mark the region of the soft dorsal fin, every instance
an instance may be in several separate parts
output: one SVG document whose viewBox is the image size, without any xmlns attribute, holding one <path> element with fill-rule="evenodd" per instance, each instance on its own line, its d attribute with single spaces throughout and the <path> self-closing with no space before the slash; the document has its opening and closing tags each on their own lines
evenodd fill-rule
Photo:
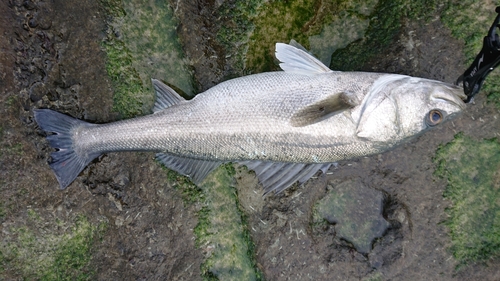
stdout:
<svg viewBox="0 0 500 281">
<path fill-rule="evenodd" d="M 354 107 L 359 104 L 359 102 L 355 94 L 351 92 L 346 91 L 344 92 L 336 93 L 329 96 L 324 99 L 317 102 L 313 104 L 307 106 L 299 110 L 291 117 L 290 122 L 292 126 L 297 127 L 301 127 L 316 123 L 325 119 L 333 115 L 341 112 L 347 109 Z"/>
<path fill-rule="evenodd" d="M 273 162 L 253 161 L 240 161 L 239 164 L 247 166 L 248 169 L 255 171 L 260 183 L 264 186 L 264 195 L 265 195 L 271 192 L 279 193 L 288 188 L 296 182 L 303 183 L 309 179 L 320 170 L 324 173 L 327 171 L 331 164 L 330 163 L 322 164 L 312 164 L 290 163 Z"/>
<path fill-rule="evenodd" d="M 158 112 L 173 105 L 186 101 L 170 87 L 160 81 L 156 79 L 152 79 L 152 83 L 154 87 L 156 95 L 156 101 L 153 110 L 154 113 Z"/>
<path fill-rule="evenodd" d="M 208 174 L 224 162 L 203 160 L 186 158 L 176 156 L 164 153 L 156 153 L 157 160 L 164 164 L 168 168 L 177 172 L 183 175 L 190 177 L 195 184 L 199 184 Z"/>
<path fill-rule="evenodd" d="M 283 71 L 291 73 L 307 75 L 313 75 L 322 73 L 333 72 L 320 61 L 310 54 L 303 48 L 298 48 L 294 46 L 282 43 L 276 43 L 276 51 L 275 55 L 278 60 L 281 61 L 280 66 Z M 297 42 L 292 42 L 292 44 L 297 45 Z"/>
</svg>

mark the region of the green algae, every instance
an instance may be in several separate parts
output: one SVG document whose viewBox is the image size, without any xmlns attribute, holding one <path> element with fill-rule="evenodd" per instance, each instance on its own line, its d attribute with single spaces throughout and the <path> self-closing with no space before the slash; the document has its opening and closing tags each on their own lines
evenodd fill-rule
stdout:
<svg viewBox="0 0 500 281">
<path fill-rule="evenodd" d="M 220 14 L 223 19 L 228 18 L 233 20 L 222 20 L 225 24 L 220 28 L 217 37 L 230 55 L 233 66 L 241 73 L 263 72 L 277 69 L 274 57 L 275 42 L 288 42 L 293 39 L 308 48 L 324 62 L 329 64 L 331 55 L 336 49 L 341 48 L 354 41 L 363 37 L 369 21 L 369 15 L 377 4 L 377 0 L 363 1 L 330 1 L 308 0 L 278 1 L 257 1 L 228 1 L 223 4 L 220 10 Z"/>
<path fill-rule="evenodd" d="M 171 170 L 166 167 L 161 162 L 157 161 L 158 163 L 167 174 L 167 180 L 171 186 L 176 190 L 181 193 L 181 197 L 185 205 L 190 205 L 199 202 L 204 199 L 204 194 L 202 189 L 192 182 L 190 178 L 182 175 L 175 171 Z"/>
<path fill-rule="evenodd" d="M 13 228 L 8 231 L 9 236 L 4 239 L 0 245 L 0 270 L 8 270 L 14 272 L 22 279 L 35 280 L 95 280 L 95 267 L 91 265 L 91 256 L 92 249 L 98 238 L 104 231 L 106 224 L 93 225 L 83 216 L 76 218 L 74 222 L 66 222 L 56 221 L 46 224 L 36 211 L 29 209 L 27 222 L 25 226 Z M 53 234 L 60 228 L 67 229 L 60 235 Z M 49 226 L 53 230 L 45 231 L 38 230 L 45 229 Z"/>
<path fill-rule="evenodd" d="M 370 274 L 366 277 L 360 280 L 362 281 L 381 281 L 385 280 L 382 273 L 376 271 Z"/>
<path fill-rule="evenodd" d="M 256 268 L 253 251 L 253 244 L 250 239 L 248 231 L 246 227 L 246 220 L 239 207 L 237 199 L 236 190 L 233 186 L 234 167 L 230 163 L 213 171 L 201 185 L 201 187 L 205 195 L 204 206 L 199 213 L 199 222 L 194 231 L 197 238 L 196 245 L 204 250 L 206 258 L 201 266 L 202 276 L 203 280 L 262 280 L 262 275 Z"/>
<path fill-rule="evenodd" d="M 142 81 L 146 81 L 145 88 L 149 91 L 153 90 L 150 80 L 152 78 L 160 79 L 168 84 L 173 86 L 184 94 L 191 97 L 194 96 L 193 80 L 190 69 L 184 55 L 176 30 L 179 21 L 175 18 L 173 11 L 169 6 L 167 1 L 158 0 L 146 2 L 137 0 L 127 0 L 122 2 L 125 13 L 125 17 L 115 22 L 115 28 L 118 29 L 125 44 L 132 54 L 133 60 L 133 67 L 137 70 Z"/>
<path fill-rule="evenodd" d="M 326 65 L 330 65 L 332 53 L 338 49 L 344 48 L 350 43 L 362 38 L 364 37 L 364 33 L 368 26 L 370 20 L 350 16 L 346 16 L 327 25 L 323 29 L 320 34 L 309 37 L 311 49 L 310 51 L 316 55 L 320 61 L 321 61 Z"/>
<path fill-rule="evenodd" d="M 181 193 L 185 205 L 202 204 L 201 209 L 197 212 L 198 218 L 198 223 L 193 231 L 196 238 L 196 246 L 205 252 L 205 259 L 201 266 L 202 280 L 263 280 L 262 273 L 257 269 L 254 254 L 255 245 L 252 241 L 247 226 L 249 220 L 240 208 L 234 186 L 234 177 L 235 171 L 232 164 L 226 164 L 211 172 L 198 188 L 189 178 L 181 175 L 174 171 L 168 170 L 168 180 L 176 190 Z"/>
<path fill-rule="evenodd" d="M 114 90 L 114 102 L 113 109 L 118 112 L 124 117 L 132 117 L 150 112 L 154 102 L 153 88 L 150 81 L 151 78 L 159 79 L 179 90 L 186 96 L 194 96 L 194 90 L 191 72 L 177 36 L 176 29 L 178 23 L 166 1 L 152 1 L 145 3 L 134 0 L 121 1 L 113 0 L 101 0 L 104 11 L 108 15 L 106 37 L 102 44 L 107 56 L 106 70 L 112 82 Z"/>
<path fill-rule="evenodd" d="M 329 193 L 315 204 L 313 214 L 313 227 L 320 228 L 324 226 L 324 221 L 335 225 L 336 235 L 345 240 L 353 244 L 357 251 L 366 254 L 370 252 L 372 247 L 372 243 L 375 238 L 381 237 L 389 226 L 389 223 L 382 216 L 384 196 L 381 192 L 367 187 L 358 181 L 348 181 L 335 186 Z"/>
<path fill-rule="evenodd" d="M 114 20 L 123 18 L 125 13 L 119 0 L 101 0 L 101 5 L 108 16 L 107 24 L 106 37 L 102 42 L 103 48 L 107 56 L 106 65 L 106 70 L 111 80 L 114 89 L 113 102 L 113 110 L 119 113 L 124 118 L 129 118 L 139 115 L 143 115 L 146 111 L 144 104 L 147 94 L 144 88 L 143 83 L 138 73 L 133 67 L 132 54 L 123 41 L 118 38 L 118 31 L 114 28 L 112 24 Z"/>
<path fill-rule="evenodd" d="M 262 6 L 259 14 L 254 21 L 255 29 L 250 38 L 246 60 L 247 67 L 252 71 L 259 72 L 275 70 L 276 66 L 274 59 L 274 50 L 276 42 L 283 42 L 288 43 L 292 38 L 309 49 L 308 37 L 320 33 L 324 22 L 330 22 L 327 18 L 331 19 L 333 6 L 333 2 L 327 1 L 324 2 L 316 0 L 294 0 L 292 1 L 271 1 Z M 322 2 L 326 5 L 324 8 Z"/>
<path fill-rule="evenodd" d="M 263 0 L 258 0 L 242 1 L 234 0 L 232 1 L 225 1 L 218 10 L 220 18 L 223 23 L 217 33 L 217 40 L 225 49 L 225 53 L 231 56 L 230 57 L 232 67 L 241 75 L 246 67 L 245 62 L 245 58 L 248 48 L 249 39 L 255 28 L 254 22 L 259 14 L 259 9 L 265 1 Z"/>
<path fill-rule="evenodd" d="M 438 166 L 435 174 L 448 180 L 448 184 L 443 196 L 451 201 L 451 207 L 446 210 L 449 217 L 444 223 L 450 228 L 451 244 L 450 250 L 460 266 L 471 262 L 484 261 L 490 258 L 500 256 L 500 144 L 497 139 L 476 141 L 469 137 L 459 133 L 453 141 L 439 148 L 434 160 Z"/>
<path fill-rule="evenodd" d="M 344 0 L 326 1 L 312 0 L 272 1 L 257 0 L 247 1 L 232 0 L 223 2 L 221 6 L 217 9 L 219 26 L 216 39 L 224 47 L 232 68 L 237 75 L 274 70 L 278 69 L 274 57 L 275 42 L 288 42 L 293 39 L 308 48 L 324 62 L 329 65 L 331 54 L 336 50 L 344 47 L 348 44 L 363 37 L 371 16 L 379 0 L 371 0 L 367 1 L 355 0 L 348 1 Z"/>
</svg>

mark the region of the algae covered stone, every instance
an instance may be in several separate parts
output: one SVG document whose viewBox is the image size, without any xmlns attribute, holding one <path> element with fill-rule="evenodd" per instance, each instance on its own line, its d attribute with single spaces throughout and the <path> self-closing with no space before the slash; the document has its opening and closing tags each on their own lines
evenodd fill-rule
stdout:
<svg viewBox="0 0 500 281">
<path fill-rule="evenodd" d="M 315 205 L 316 215 L 315 222 L 319 219 L 323 219 L 335 225 L 335 230 L 338 236 L 353 244 L 357 251 L 361 253 L 369 253 L 371 249 L 373 240 L 383 235 L 390 224 L 386 221 L 382 215 L 384 198 L 383 193 L 374 189 L 367 187 L 359 181 L 348 181 L 335 186 L 329 193 Z"/>
</svg>

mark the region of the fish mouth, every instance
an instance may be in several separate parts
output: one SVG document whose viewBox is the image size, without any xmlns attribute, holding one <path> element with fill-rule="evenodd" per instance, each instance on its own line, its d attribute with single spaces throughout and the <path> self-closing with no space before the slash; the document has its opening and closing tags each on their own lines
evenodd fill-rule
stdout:
<svg viewBox="0 0 500 281">
<path fill-rule="evenodd" d="M 431 99 L 437 101 L 441 101 L 451 103 L 462 109 L 462 110 L 466 108 L 466 105 L 465 100 L 467 100 L 467 97 L 461 87 L 453 85 L 443 85 L 447 88 L 446 89 L 445 91 L 436 91 L 431 95 Z"/>
</svg>

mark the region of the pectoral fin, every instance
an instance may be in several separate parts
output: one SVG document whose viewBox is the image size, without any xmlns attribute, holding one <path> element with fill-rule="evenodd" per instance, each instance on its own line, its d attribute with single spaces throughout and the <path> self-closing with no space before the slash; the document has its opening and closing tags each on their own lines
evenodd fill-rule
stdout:
<svg viewBox="0 0 500 281">
<path fill-rule="evenodd" d="M 307 106 L 301 109 L 294 114 L 291 118 L 290 122 L 292 126 L 297 127 L 301 127 L 316 123 L 325 119 L 333 115 L 343 111 L 351 108 L 359 104 L 359 102 L 354 94 L 346 91 L 334 94 L 313 104 Z"/>
</svg>

